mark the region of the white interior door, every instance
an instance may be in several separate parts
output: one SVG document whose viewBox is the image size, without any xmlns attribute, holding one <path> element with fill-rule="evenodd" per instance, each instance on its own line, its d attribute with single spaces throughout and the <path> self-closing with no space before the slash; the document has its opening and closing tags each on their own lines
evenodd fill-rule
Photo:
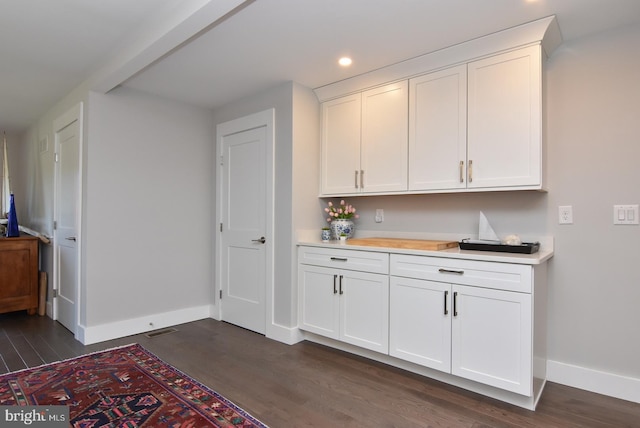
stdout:
<svg viewBox="0 0 640 428">
<path fill-rule="evenodd" d="M 221 225 L 220 240 L 220 315 L 223 320 L 262 334 L 266 334 L 267 306 L 266 298 L 271 276 L 268 268 L 267 257 L 271 245 L 268 209 L 269 204 L 268 153 L 267 149 L 270 145 L 270 128 L 264 124 L 257 126 L 253 121 L 240 119 L 218 127 L 218 139 L 220 158 L 221 178 L 220 221 Z"/>
<path fill-rule="evenodd" d="M 55 122 L 56 169 L 54 250 L 55 264 L 53 310 L 54 318 L 75 334 L 78 321 L 77 312 L 79 273 L 79 233 L 80 167 L 80 144 L 81 140 L 80 107 L 65 115 Z"/>
</svg>

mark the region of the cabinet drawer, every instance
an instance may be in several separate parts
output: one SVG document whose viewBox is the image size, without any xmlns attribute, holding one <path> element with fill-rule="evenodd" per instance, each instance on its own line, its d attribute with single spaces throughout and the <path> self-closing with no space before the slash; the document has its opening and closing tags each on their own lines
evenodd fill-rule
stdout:
<svg viewBox="0 0 640 428">
<path fill-rule="evenodd" d="M 300 246 L 298 253 L 298 262 L 304 264 L 367 272 L 385 274 L 389 274 L 389 253 L 384 253 L 354 250 Z"/>
<path fill-rule="evenodd" d="M 513 264 L 463 260 L 433 257 L 392 254 L 390 260 L 390 274 L 396 276 L 430 280 L 449 283 L 528 293 L 532 292 L 532 266 Z"/>
</svg>

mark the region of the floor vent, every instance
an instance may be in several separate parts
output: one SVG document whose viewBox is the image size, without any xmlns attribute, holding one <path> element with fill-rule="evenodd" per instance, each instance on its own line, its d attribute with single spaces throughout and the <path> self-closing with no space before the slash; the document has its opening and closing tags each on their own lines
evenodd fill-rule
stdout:
<svg viewBox="0 0 640 428">
<path fill-rule="evenodd" d="M 153 338 L 158 336 L 167 334 L 172 333 L 177 331 L 177 329 L 173 328 L 165 328 L 167 329 L 156 330 L 145 334 L 145 336 L 149 338 Z"/>
</svg>

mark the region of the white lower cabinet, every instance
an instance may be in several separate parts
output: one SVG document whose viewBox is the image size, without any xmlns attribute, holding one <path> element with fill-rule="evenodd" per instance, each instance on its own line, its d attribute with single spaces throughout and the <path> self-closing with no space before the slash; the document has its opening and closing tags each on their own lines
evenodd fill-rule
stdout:
<svg viewBox="0 0 640 428">
<path fill-rule="evenodd" d="M 447 374 L 454 384 L 461 384 L 454 379 L 463 379 L 466 387 L 533 409 L 541 393 L 546 375 L 546 325 L 545 320 L 546 280 L 546 265 L 533 266 L 528 264 L 504 263 L 425 256 L 301 246 L 298 253 L 299 329 L 388 355 L 392 357 Z M 505 392 L 497 393 L 476 388 L 470 384 L 493 387 Z M 534 282 L 539 289 L 534 300 Z M 522 399 L 503 395 L 511 392 Z"/>
<path fill-rule="evenodd" d="M 432 281 L 392 276 L 390 282 L 390 355 L 398 358 L 485 384 L 527 395 L 531 389 L 531 300 L 529 295 Z"/>
<path fill-rule="evenodd" d="M 358 260 L 359 251 L 342 250 L 334 256 L 329 256 L 326 261 L 316 260 L 319 265 L 300 264 L 298 268 L 300 328 L 307 331 L 385 354 L 388 350 L 389 278 L 387 274 L 380 274 L 344 269 L 350 267 L 350 260 Z M 388 270 L 388 254 L 380 254 L 387 259 L 386 264 Z M 305 259 L 304 249 L 299 257 Z M 323 264 L 328 264 L 333 267 L 324 267 Z M 319 249 L 310 250 L 317 253 Z"/>
<path fill-rule="evenodd" d="M 408 361 L 445 372 L 451 372 L 451 322 L 450 307 L 451 285 L 444 283 L 391 276 L 390 281 L 390 355 Z"/>
<path fill-rule="evenodd" d="M 456 285 L 452 285 L 451 336 L 451 374 L 503 389 L 526 395 L 531 395 L 532 379 L 532 316 L 531 298 L 530 294 Z"/>
<path fill-rule="evenodd" d="M 468 261 L 458 261 L 429 257 L 402 255 L 391 255 L 390 324 L 390 355 L 478 382 L 525 395 L 530 395 L 532 386 L 532 303 L 530 291 L 531 284 L 523 284 L 522 280 L 531 278 L 530 266 Z M 502 281 L 510 289 L 520 288 L 525 291 L 507 291 L 500 289 Z M 472 286 L 476 281 L 483 286 Z"/>
</svg>

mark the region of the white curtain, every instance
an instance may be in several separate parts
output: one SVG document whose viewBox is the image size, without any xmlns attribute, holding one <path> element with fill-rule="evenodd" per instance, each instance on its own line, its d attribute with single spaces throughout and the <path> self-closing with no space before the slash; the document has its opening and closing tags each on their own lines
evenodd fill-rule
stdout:
<svg viewBox="0 0 640 428">
<path fill-rule="evenodd" d="M 6 135 L 3 139 L 3 150 L 2 185 L 0 189 L 1 204 L 0 211 L 0 217 L 6 218 L 9 210 L 10 198 L 11 191 L 10 186 L 10 179 L 8 165 Z"/>
</svg>

